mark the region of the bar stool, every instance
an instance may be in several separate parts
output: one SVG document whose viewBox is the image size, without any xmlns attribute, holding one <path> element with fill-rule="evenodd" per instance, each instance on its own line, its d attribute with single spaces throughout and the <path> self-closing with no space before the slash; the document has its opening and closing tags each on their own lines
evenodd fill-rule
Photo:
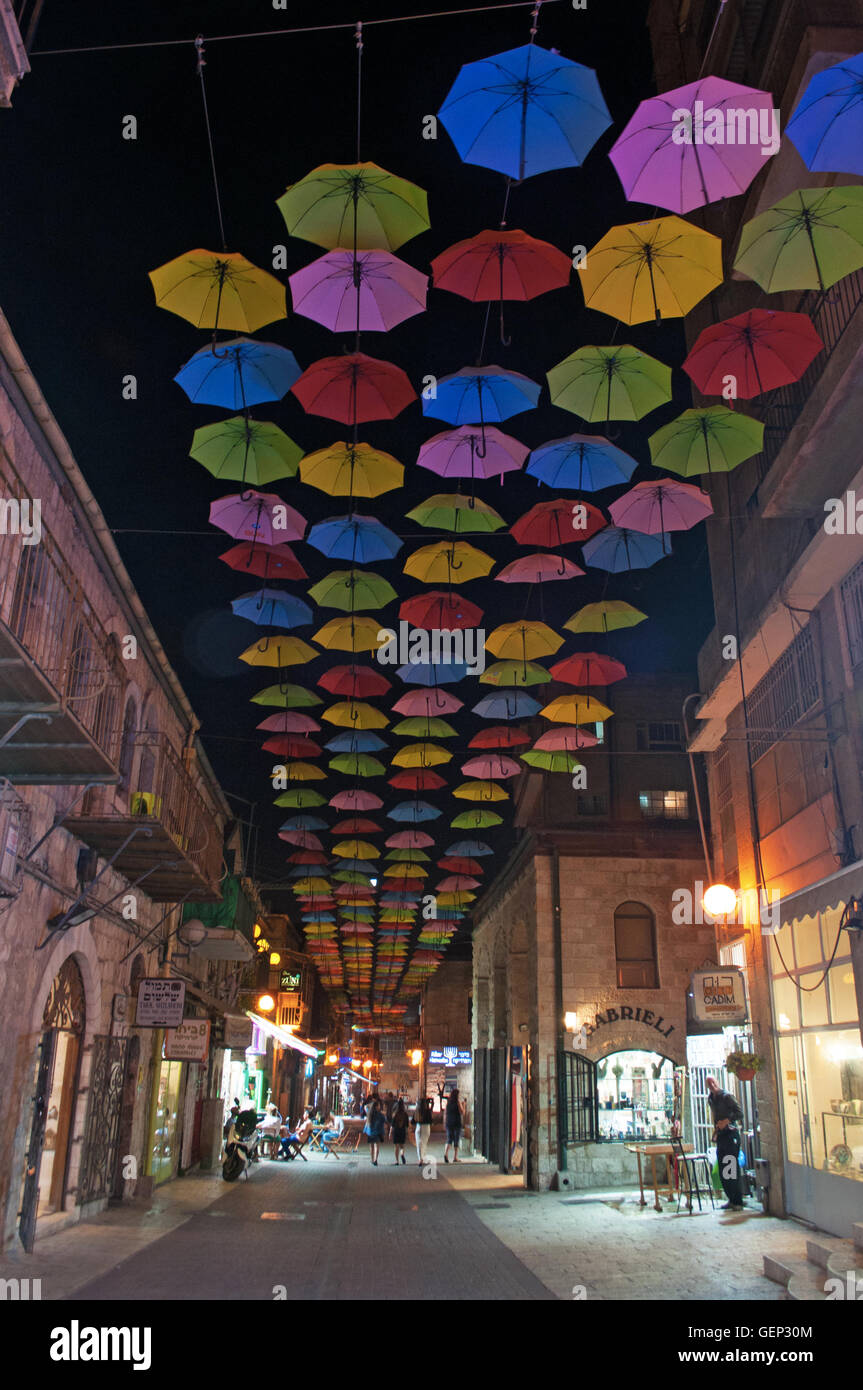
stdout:
<svg viewBox="0 0 863 1390">
<path fill-rule="evenodd" d="M 692 1213 L 692 1195 L 694 1190 L 701 1212 L 702 1208 L 702 1190 L 699 1180 L 699 1173 L 703 1180 L 705 1198 L 709 1195 L 712 1209 L 716 1209 L 709 1155 L 705 1153 L 685 1153 L 681 1137 L 672 1137 L 670 1141 L 677 1169 L 678 1183 L 678 1193 L 677 1212 L 679 1213 L 683 1189 L 681 1181 L 681 1173 L 685 1176 L 688 1213 Z"/>
</svg>

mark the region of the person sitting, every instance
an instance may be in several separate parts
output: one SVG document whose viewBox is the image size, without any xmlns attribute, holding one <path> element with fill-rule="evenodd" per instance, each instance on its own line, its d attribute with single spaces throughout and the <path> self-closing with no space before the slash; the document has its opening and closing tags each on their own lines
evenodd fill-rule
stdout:
<svg viewBox="0 0 863 1390">
<path fill-rule="evenodd" d="M 330 1112 L 326 1127 L 321 1136 L 321 1145 L 325 1152 L 329 1152 L 329 1144 L 340 1138 L 344 1131 L 345 1126 L 343 1117 Z"/>
<path fill-rule="evenodd" d="M 292 1159 L 296 1157 L 296 1151 L 292 1151 L 294 1146 L 302 1146 L 308 1139 L 313 1127 L 313 1121 L 308 1107 L 304 1112 L 302 1121 L 295 1132 L 289 1132 L 280 1142 L 282 1159 Z"/>
<path fill-rule="evenodd" d="M 274 1104 L 270 1102 L 266 1107 L 264 1118 L 258 1123 L 257 1127 L 262 1143 L 268 1143 L 271 1151 L 279 1138 L 282 1125 L 282 1118 Z"/>
</svg>

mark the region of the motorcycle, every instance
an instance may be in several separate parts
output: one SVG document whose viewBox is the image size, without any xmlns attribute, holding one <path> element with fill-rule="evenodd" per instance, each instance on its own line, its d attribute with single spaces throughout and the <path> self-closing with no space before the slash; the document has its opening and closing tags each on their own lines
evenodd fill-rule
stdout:
<svg viewBox="0 0 863 1390">
<path fill-rule="evenodd" d="M 222 1178 L 228 1182 L 236 1181 L 243 1172 L 248 1179 L 248 1168 L 251 1164 L 259 1161 L 259 1134 L 257 1130 L 257 1114 L 255 1110 L 248 1110 L 238 1114 L 231 1128 L 225 1147 L 225 1157 L 222 1167 Z"/>
</svg>

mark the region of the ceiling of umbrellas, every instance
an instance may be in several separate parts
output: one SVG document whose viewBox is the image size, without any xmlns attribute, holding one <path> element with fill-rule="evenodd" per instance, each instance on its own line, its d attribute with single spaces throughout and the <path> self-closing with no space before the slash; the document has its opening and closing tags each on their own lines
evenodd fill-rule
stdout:
<svg viewBox="0 0 863 1390">
<path fill-rule="evenodd" d="M 691 478 L 726 473 L 761 450 L 764 425 L 738 405 L 798 379 L 823 346 L 808 316 L 760 306 L 704 329 L 681 365 L 702 396 L 720 398 L 651 429 L 649 415 L 672 399 L 672 366 L 622 340 L 624 327 L 682 317 L 722 282 L 722 246 L 683 214 L 746 189 L 769 157 L 757 135 L 759 114 L 773 112 L 772 94 L 711 77 L 642 101 L 609 152 L 628 201 L 652 204 L 659 216 L 610 228 L 595 245 L 574 256 L 505 222 L 510 189 L 542 172 L 579 166 L 611 121 L 595 71 L 536 44 L 463 65 L 437 114 L 462 161 L 503 174 L 501 222 L 443 250 L 425 273 L 395 253 L 430 225 L 426 192 L 409 180 L 369 162 L 323 164 L 297 179 L 277 201 L 289 235 L 325 249 L 288 279 L 298 341 L 303 318 L 331 330 L 334 352 L 304 366 L 283 346 L 250 335 L 287 315 L 285 284 L 236 252 L 193 250 L 150 272 L 157 303 L 213 335 L 175 376 L 193 405 L 219 409 L 220 417 L 195 429 L 190 456 L 232 491 L 213 500 L 209 520 L 233 542 L 220 557 L 238 576 L 233 611 L 250 624 L 243 660 L 266 681 L 251 700 L 276 802 L 286 816 L 279 831 L 309 948 L 334 1004 L 364 1027 L 397 1028 L 410 998 L 436 968 L 494 862 L 494 836 L 512 804 L 511 781 L 530 768 L 574 778 L 613 713 L 609 689 L 628 672 L 609 650 L 617 631 L 643 622 L 647 615 L 620 597 L 580 604 L 578 580 L 589 570 L 627 576 L 670 555 L 672 532 L 692 528 L 712 513 L 711 497 Z M 733 267 L 767 292 L 821 290 L 863 266 L 863 187 L 798 189 L 744 225 Z M 814 77 L 786 129 L 810 169 L 863 174 L 863 58 L 857 56 Z M 509 346 L 507 304 L 566 292 L 574 267 L 585 304 L 609 316 L 607 341 L 575 344 L 563 361 L 546 363 L 538 336 L 534 378 L 487 361 L 492 351 Z M 426 311 L 430 283 L 442 313 L 447 294 L 475 302 L 483 334 L 478 358 L 449 375 L 414 382 L 378 346 L 395 326 Z M 307 413 L 333 422 L 334 442 L 308 453 L 257 409 L 290 394 Z M 572 418 L 571 431 L 530 450 L 512 431 L 543 393 Z M 403 488 L 406 470 L 429 487 L 399 533 L 374 515 L 377 499 Z M 401 461 L 371 443 L 375 425 L 404 413 L 414 416 L 416 444 Z M 620 422 L 643 422 L 653 471 L 632 485 L 637 460 L 615 442 Z M 508 508 L 506 479 L 523 472 L 535 479 L 542 498 L 522 516 Z M 572 615 L 554 628 L 542 619 L 544 586 L 567 586 Z M 491 578 L 500 587 L 490 613 L 470 598 L 471 583 Z M 732 143 L 726 136 L 740 111 L 754 113 L 754 139 Z M 518 556 L 500 567 L 487 546 L 502 533 L 512 537 Z M 326 557 L 328 573 L 311 583 L 308 553 Z M 375 333 L 375 355 L 361 349 Z"/>
</svg>

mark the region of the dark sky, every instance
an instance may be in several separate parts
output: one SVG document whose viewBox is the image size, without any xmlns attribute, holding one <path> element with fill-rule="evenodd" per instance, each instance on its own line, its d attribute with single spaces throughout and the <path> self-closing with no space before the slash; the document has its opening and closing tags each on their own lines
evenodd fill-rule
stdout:
<svg viewBox="0 0 863 1390">
<path fill-rule="evenodd" d="M 223 34 L 289 25 L 405 15 L 413 7 L 388 3 L 292 5 L 283 13 L 264 3 L 137 3 L 46 0 L 29 74 L 1 114 L 3 195 L 0 211 L 0 304 L 116 536 L 118 547 L 201 722 L 201 737 L 226 790 L 260 804 L 259 876 L 281 877 L 285 859 L 266 777 L 274 759 L 257 751 L 260 708 L 247 702 L 265 680 L 235 659 L 258 631 L 230 613 L 229 600 L 252 586 L 216 559 L 230 543 L 222 533 L 135 535 L 136 528 L 207 533 L 209 502 L 230 490 L 186 456 L 194 429 L 226 413 L 190 403 L 171 377 L 208 336 L 155 306 L 147 272 L 191 247 L 219 248 L 219 238 L 193 45 L 40 57 L 40 50 Z M 274 199 L 319 162 L 354 159 L 356 55 L 352 29 L 207 43 L 206 83 L 229 247 L 269 269 L 275 244 L 287 243 L 290 272 L 323 253 L 309 242 L 289 239 Z M 422 139 L 422 117 L 438 110 L 461 64 L 527 42 L 529 8 L 366 27 L 363 63 L 362 155 L 428 189 L 432 228 L 397 251 L 424 272 L 438 251 L 499 221 L 504 188 L 502 175 L 461 163 L 442 126 L 436 142 Z M 653 209 L 626 203 L 606 152 L 641 98 L 653 92 L 645 2 L 592 0 L 583 12 L 562 1 L 542 7 L 538 42 L 596 69 L 614 122 L 580 168 L 543 174 L 511 190 L 508 222 L 563 248 L 592 244 L 613 224 L 651 216 Z M 711 622 L 706 553 L 702 528 L 674 540 L 674 557 L 636 575 L 612 576 L 606 591 L 643 607 L 652 620 L 616 641 L 613 649 L 634 671 L 689 671 Z M 546 370 L 581 344 L 610 342 L 616 321 L 585 309 L 575 275 L 570 289 L 507 308 L 511 347 L 500 346 L 493 325 L 489 360 L 542 381 Z M 432 289 L 428 311 L 384 335 L 364 334 L 362 349 L 403 366 L 415 384 L 427 373 L 445 374 L 475 361 L 485 308 Z M 427 540 L 403 514 L 430 494 L 450 488 L 414 464 L 418 444 L 447 425 L 423 417 L 417 402 L 396 421 L 369 424 L 359 437 L 396 455 L 407 466 L 406 487 L 361 507 L 412 538 L 394 562 L 373 566 L 406 595 L 423 587 L 400 574 L 406 555 Z M 591 569 L 584 579 L 532 589 L 527 612 L 556 626 L 605 589 L 605 574 Z M 346 344 L 306 318 L 290 316 L 255 335 L 291 347 L 302 367 Z M 255 415 L 277 422 L 308 451 L 344 436 L 344 426 L 305 413 L 291 394 Z M 685 375 L 675 371 L 676 400 L 637 425 L 616 425 L 619 443 L 643 464 L 632 481 L 649 476 L 647 436 L 689 403 Z M 545 391 L 538 408 L 503 427 L 531 446 L 585 427 L 576 417 L 550 405 Z M 484 484 L 479 493 L 511 522 L 534 503 L 557 495 L 524 475 Z M 629 341 L 677 367 L 685 354 L 679 323 L 617 328 L 616 342 Z M 486 627 L 523 612 L 528 590 L 487 581 L 467 586 L 466 595 L 487 609 Z M 346 499 L 333 500 L 295 480 L 274 487 L 312 522 L 347 510 Z M 505 533 L 476 542 L 504 564 L 525 552 Z M 314 580 L 339 566 L 300 542 L 296 552 Z M 123 401 L 120 379 L 130 372 L 138 379 L 138 401 Z M 461 747 L 481 724 L 470 714 L 459 722 Z M 137 117 L 138 140 L 122 139 L 123 116 Z M 325 665 L 352 659 L 341 653 L 304 674 L 309 683 Z M 450 781 L 460 780 L 460 756 L 449 767 Z"/>
</svg>

